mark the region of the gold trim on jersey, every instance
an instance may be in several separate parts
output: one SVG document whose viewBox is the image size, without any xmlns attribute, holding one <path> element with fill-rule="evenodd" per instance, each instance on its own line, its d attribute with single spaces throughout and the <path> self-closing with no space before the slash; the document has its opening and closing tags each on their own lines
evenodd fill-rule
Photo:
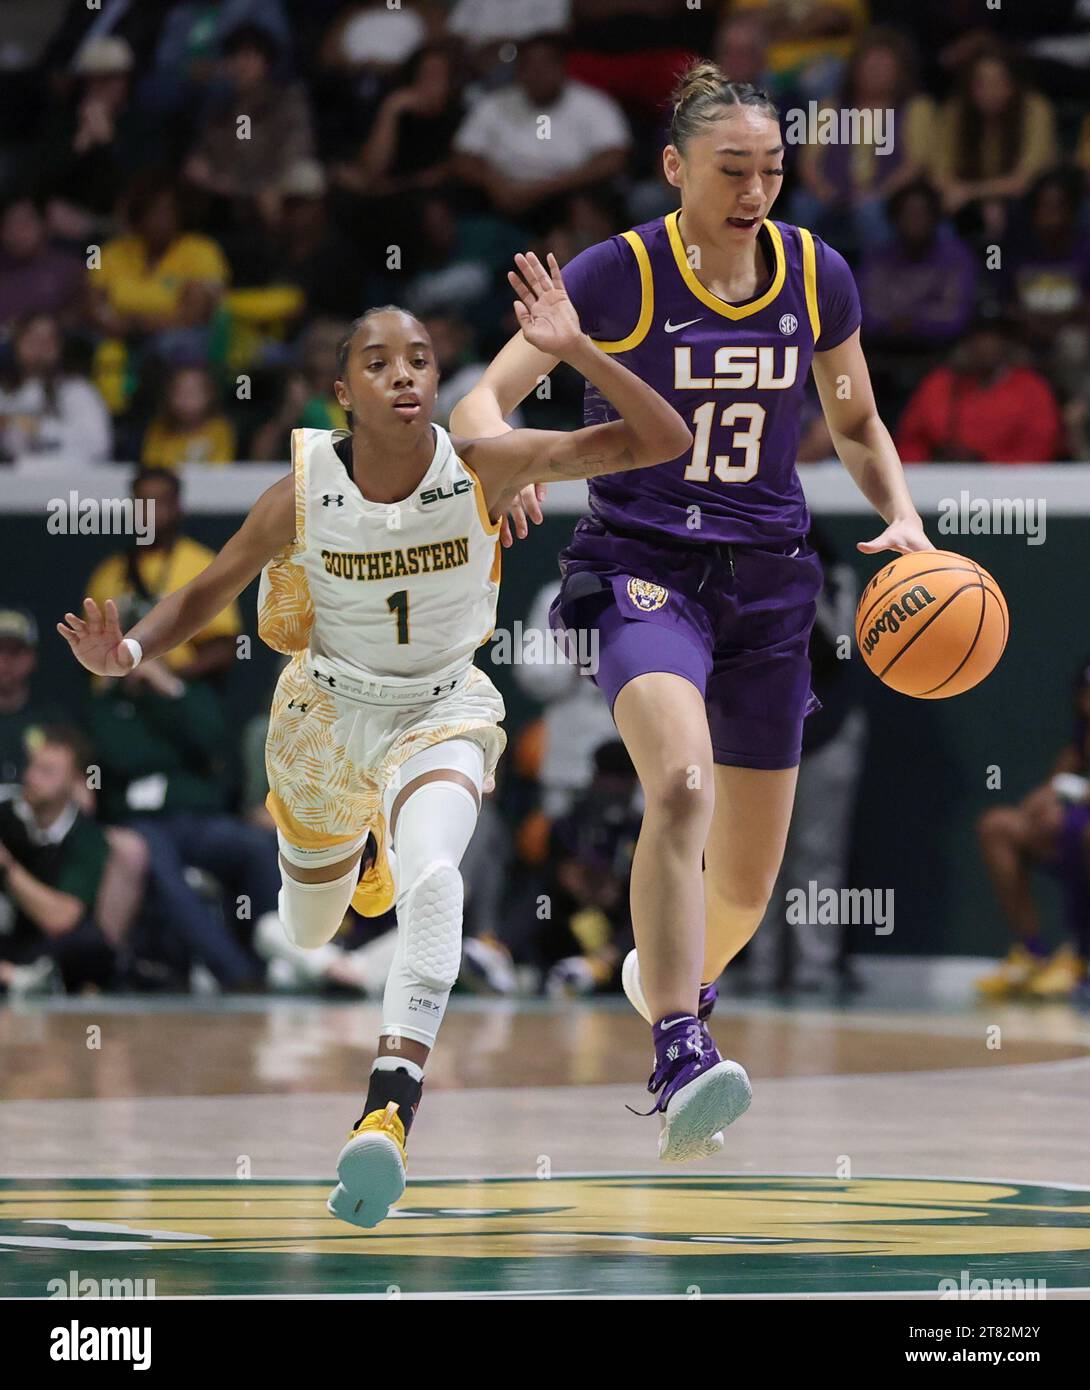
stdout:
<svg viewBox="0 0 1090 1390">
<path fill-rule="evenodd" d="M 498 534 L 501 525 L 500 521 L 493 522 L 489 515 L 485 500 L 483 487 L 478 476 L 460 456 L 456 455 L 462 466 L 474 481 L 475 485 L 474 495 L 479 517 L 482 527 L 488 535 L 494 536 Z"/>
<path fill-rule="evenodd" d="M 291 443 L 294 485 L 295 535 L 292 542 L 270 560 L 264 568 L 259 588 L 258 633 L 262 641 L 272 649 L 288 656 L 307 649 L 315 620 L 315 612 L 305 569 L 299 558 L 306 547 L 306 472 L 301 429 L 292 430 Z"/>
<path fill-rule="evenodd" d="M 742 306 L 735 306 L 720 298 L 701 283 L 689 263 L 678 225 L 680 209 L 664 218 L 668 237 L 675 261 L 686 285 L 698 300 L 716 312 L 732 320 L 740 320 L 755 314 L 769 305 L 780 293 L 786 277 L 786 260 L 781 233 L 775 223 L 767 220 L 764 224 L 769 234 L 776 263 L 771 284 L 764 294 L 750 303 Z"/>
<path fill-rule="evenodd" d="M 807 229 L 798 227 L 801 242 L 806 302 L 814 341 L 815 349 L 821 332 L 821 323 L 817 291 L 816 251 L 812 233 Z"/>
<path fill-rule="evenodd" d="M 295 536 L 293 546 L 293 553 L 298 553 L 306 548 L 306 477 L 307 473 L 303 448 L 303 429 L 293 429 L 291 436 L 292 463 L 294 482 L 295 526 Z"/>
<path fill-rule="evenodd" d="M 639 268 L 641 291 L 641 312 L 635 328 L 622 340 L 592 340 L 599 349 L 608 353 L 619 353 L 629 351 L 641 343 L 650 329 L 654 310 L 654 294 L 653 279 L 649 256 L 645 245 L 637 232 L 630 230 L 621 234 L 633 250 Z"/>
</svg>

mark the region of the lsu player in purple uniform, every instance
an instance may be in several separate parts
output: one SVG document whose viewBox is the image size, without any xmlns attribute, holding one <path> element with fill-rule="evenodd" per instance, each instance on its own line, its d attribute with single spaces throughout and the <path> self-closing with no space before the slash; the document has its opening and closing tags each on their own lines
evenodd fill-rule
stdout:
<svg viewBox="0 0 1090 1390">
<path fill-rule="evenodd" d="M 680 79 L 664 161 L 665 178 L 680 192 L 680 210 L 583 251 L 564 268 L 565 289 L 594 341 L 657 389 L 691 426 L 695 443 L 663 466 L 591 480 L 590 509 L 561 558 L 562 587 L 551 616 L 555 629 L 597 629 L 600 663 L 596 676 L 639 774 L 646 808 L 630 882 L 636 949 L 624 964 L 625 993 L 653 1028 L 655 1062 L 649 1086 L 662 1119 L 658 1149 L 664 1160 L 701 1156 L 722 1146 L 721 1130 L 748 1107 L 751 1087 L 742 1067 L 722 1061 L 707 1028 L 719 976 L 762 919 L 782 859 L 794 796 L 804 717 L 813 705 L 807 649 L 823 575 L 806 538 L 810 519 L 795 462 L 805 381 L 811 370 L 839 457 L 884 523 L 880 534 L 858 546 L 866 553 L 931 549 L 889 434 L 878 414 L 860 341 L 860 303 L 850 270 L 840 255 L 807 230 L 769 218 L 782 183 L 784 147 L 777 112 L 767 95 L 698 61 Z M 556 361 L 515 337 L 453 415 L 459 432 L 481 436 L 504 431 L 503 418 L 553 367 Z M 514 518 L 518 535 L 540 516 L 540 495 L 527 488 Z M 584 404 L 587 422 L 613 418 L 609 404 L 590 386 Z"/>
</svg>

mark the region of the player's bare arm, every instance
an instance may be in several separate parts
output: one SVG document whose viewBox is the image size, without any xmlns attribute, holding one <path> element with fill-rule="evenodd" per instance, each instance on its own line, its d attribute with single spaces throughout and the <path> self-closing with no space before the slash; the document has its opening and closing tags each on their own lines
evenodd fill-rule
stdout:
<svg viewBox="0 0 1090 1390">
<path fill-rule="evenodd" d="M 868 501 L 888 525 L 875 539 L 857 543 L 860 552 L 877 553 L 892 549 L 902 553 L 933 549 L 910 495 L 896 447 L 877 409 L 858 330 L 834 349 L 813 354 L 813 372 L 823 410 L 838 457 Z M 850 388 L 847 392 L 838 389 L 846 381 Z"/>
<path fill-rule="evenodd" d="M 478 439 L 499 436 L 512 431 L 505 418 L 555 367 L 559 359 L 540 351 L 528 343 L 521 330 L 512 336 L 488 366 L 483 376 L 457 405 L 451 415 L 451 429 L 468 438 Z M 529 533 L 528 520 L 540 525 L 543 519 L 541 504 L 545 499 L 546 487 L 543 483 L 526 487 L 513 500 L 509 510 L 510 520 L 504 515 L 501 531 L 501 542 L 506 546 L 513 544 L 512 524 L 515 536 L 522 539 Z"/>
<path fill-rule="evenodd" d="M 102 612 L 91 598 L 84 599 L 82 618 L 70 612 L 57 627 L 81 665 L 96 675 L 125 676 L 135 665 L 134 653 L 122 643 L 126 636 L 139 643 L 144 659 L 163 655 L 196 634 L 243 591 L 267 563 L 295 539 L 294 481 L 290 474 L 269 488 L 259 499 L 238 531 L 229 539 L 212 563 L 185 586 L 164 598 L 126 634 L 121 631 L 116 604 L 108 599 Z"/>
<path fill-rule="evenodd" d="M 566 362 L 597 387 L 623 418 L 571 432 L 521 430 L 457 445 L 460 453 L 480 477 L 490 515 L 501 513 L 523 487 L 555 480 L 584 479 L 613 472 L 652 466 L 673 459 L 691 446 L 693 436 L 677 411 L 646 383 L 594 345 L 582 331 L 577 314 L 566 293 L 559 266 L 550 253 L 547 270 L 534 254 L 515 257 L 520 273 L 509 272 L 509 280 L 519 296 L 514 305 L 524 339 L 537 351 Z"/>
</svg>

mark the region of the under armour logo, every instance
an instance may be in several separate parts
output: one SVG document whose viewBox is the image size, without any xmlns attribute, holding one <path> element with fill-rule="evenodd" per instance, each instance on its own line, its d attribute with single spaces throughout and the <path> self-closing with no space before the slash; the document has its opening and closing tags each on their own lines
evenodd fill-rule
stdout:
<svg viewBox="0 0 1090 1390">
<path fill-rule="evenodd" d="M 297 703 L 293 698 L 289 703 L 288 708 L 293 709 L 297 708 L 302 712 L 306 712 L 308 706 L 306 702 Z"/>
<path fill-rule="evenodd" d="M 322 498 L 323 507 L 327 507 L 334 501 L 338 507 L 343 506 L 344 499 L 343 494 L 334 495 L 330 494 L 324 494 Z"/>
<path fill-rule="evenodd" d="M 449 691 L 454 689 L 457 684 L 457 677 L 444 684 L 434 686 L 432 692 L 433 696 L 437 696 L 444 691 Z"/>
<path fill-rule="evenodd" d="M 325 675 L 316 670 L 312 670 L 312 675 L 315 680 L 323 682 L 330 688 L 334 688 L 336 683 L 334 677 Z"/>
</svg>

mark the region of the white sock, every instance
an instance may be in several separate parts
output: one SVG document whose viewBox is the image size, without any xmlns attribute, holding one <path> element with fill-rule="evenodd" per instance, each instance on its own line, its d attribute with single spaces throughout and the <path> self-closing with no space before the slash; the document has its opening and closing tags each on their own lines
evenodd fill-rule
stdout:
<svg viewBox="0 0 1090 1390">
<path fill-rule="evenodd" d="M 413 1080 L 422 1083 L 424 1078 L 423 1067 L 409 1060 L 390 1054 L 384 1054 L 377 1057 L 372 1068 L 372 1072 L 381 1071 L 405 1070 Z"/>
</svg>

